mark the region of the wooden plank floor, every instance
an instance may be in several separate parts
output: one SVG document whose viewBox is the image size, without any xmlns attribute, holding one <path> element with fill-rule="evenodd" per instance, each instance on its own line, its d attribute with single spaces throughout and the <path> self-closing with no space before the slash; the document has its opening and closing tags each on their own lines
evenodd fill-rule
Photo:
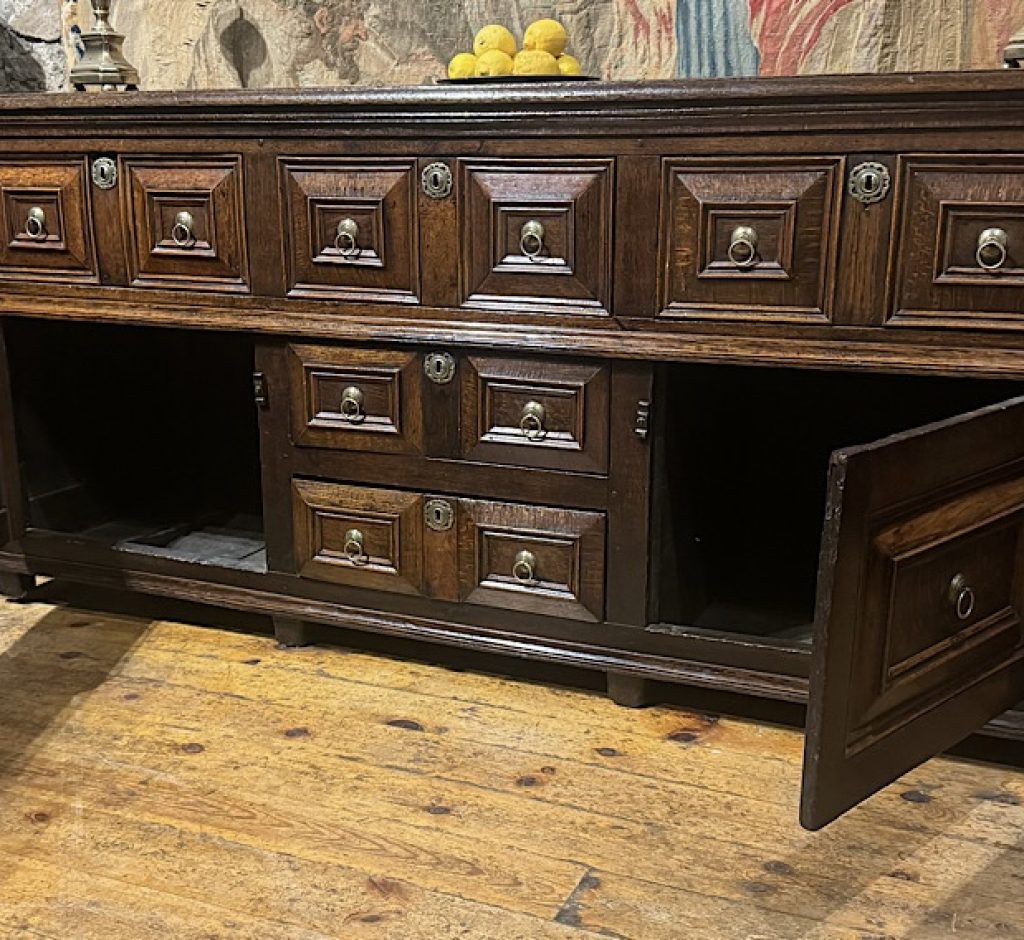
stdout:
<svg viewBox="0 0 1024 940">
<path fill-rule="evenodd" d="M 593 694 L 335 649 L 278 650 L 268 637 L 44 604 L 0 605 L 0 936 L 64 940 L 398 938 L 402 940 L 527 940 L 600 938 L 782 940 L 786 938 L 1024 938 L 1024 775 L 1008 768 L 934 760 L 822 833 L 808 834 L 796 825 L 802 737 L 793 731 L 665 708 L 628 712 Z"/>
</svg>

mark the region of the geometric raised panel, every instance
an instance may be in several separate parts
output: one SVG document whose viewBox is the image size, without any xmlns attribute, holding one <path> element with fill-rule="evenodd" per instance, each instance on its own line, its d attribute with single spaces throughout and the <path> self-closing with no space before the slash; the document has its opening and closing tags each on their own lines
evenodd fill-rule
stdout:
<svg viewBox="0 0 1024 940">
<path fill-rule="evenodd" d="M 288 296 L 361 302 L 419 303 L 419 254 L 416 209 L 416 164 L 414 160 L 360 161 L 290 158 L 279 161 L 283 204 Z"/>
<path fill-rule="evenodd" d="M 39 280 L 69 283 L 98 282 L 86 187 L 86 166 L 83 159 L 54 162 L 7 162 L 0 165 L 0 279 Z"/>
<path fill-rule="evenodd" d="M 832 455 L 820 561 L 805 751 L 802 822 L 817 829 L 921 762 L 958 742 L 1024 697 L 1024 397 L 876 441 L 841 449 Z"/>
<path fill-rule="evenodd" d="M 419 494 L 297 479 L 292 480 L 295 550 L 299 574 L 310 578 L 372 589 L 408 594 L 421 594 L 423 590 L 423 497 Z"/>
<path fill-rule="evenodd" d="M 131 286 L 241 293 L 249 292 L 242 203 L 241 157 L 182 158 L 122 157 L 125 209 L 129 236 L 127 248 Z M 187 229 L 178 226 L 184 214 L 189 218 Z"/>
<path fill-rule="evenodd" d="M 672 159 L 664 160 L 662 186 L 660 316 L 668 318 L 706 318 L 776 322 L 829 322 L 831 315 L 836 245 L 836 224 L 842 161 L 834 159 L 802 159 L 703 161 Z"/>
<path fill-rule="evenodd" d="M 468 356 L 462 369 L 462 458 L 481 462 L 605 474 L 608 470 L 609 366 L 534 359 L 512 359 L 502 356 Z"/>
<path fill-rule="evenodd" d="M 292 415 L 292 439 L 295 445 L 380 453 L 418 454 L 422 452 L 423 421 L 421 392 L 424 375 L 420 354 L 403 350 L 301 345 L 289 345 L 288 350 Z"/>
<path fill-rule="evenodd" d="M 461 227 L 460 232 L 462 302 L 464 306 L 509 311 L 608 315 L 610 305 L 614 161 L 480 161 L 460 160 Z M 526 235 L 532 225 L 538 234 L 535 240 Z"/>
<path fill-rule="evenodd" d="M 901 215 L 891 242 L 890 266 L 893 302 L 889 324 L 907 326 L 1024 329 L 1024 308 L 1019 299 L 1024 283 L 1024 161 L 979 156 L 975 157 L 914 157 L 901 159 L 899 167 Z M 979 257 L 979 245 L 992 230 L 1002 233 L 1004 252 L 987 268 Z"/>
<path fill-rule="evenodd" d="M 593 622 L 604 618 L 605 514 L 465 499 L 459 501 L 459 576 L 461 597 L 466 602 Z"/>
</svg>

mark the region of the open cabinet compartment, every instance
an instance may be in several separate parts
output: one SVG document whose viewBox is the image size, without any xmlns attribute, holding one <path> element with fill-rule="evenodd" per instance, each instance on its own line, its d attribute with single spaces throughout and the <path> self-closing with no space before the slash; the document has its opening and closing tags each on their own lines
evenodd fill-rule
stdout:
<svg viewBox="0 0 1024 940">
<path fill-rule="evenodd" d="M 672 508 L 656 526 L 654 568 L 657 575 L 655 617 L 676 619 L 675 631 L 706 632 L 710 629 L 811 647 L 811 668 L 801 821 L 817 829 L 925 759 L 953 745 L 1024 697 L 1024 398 L 1019 385 L 1003 382 L 679 366 L 665 370 L 666 411 L 655 479 Z"/>
<path fill-rule="evenodd" d="M 11 319 L 5 329 L 14 398 L 16 435 L 27 512 L 27 544 L 45 555 L 47 545 L 70 542 L 135 555 L 258 571 L 266 570 L 261 500 L 258 419 L 252 392 L 254 340 L 242 335 L 141 327 L 58 323 Z"/>
</svg>

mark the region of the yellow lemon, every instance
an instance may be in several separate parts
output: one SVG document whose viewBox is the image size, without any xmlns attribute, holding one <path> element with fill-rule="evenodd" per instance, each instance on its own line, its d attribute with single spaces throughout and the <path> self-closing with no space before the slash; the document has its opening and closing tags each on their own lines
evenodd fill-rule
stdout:
<svg viewBox="0 0 1024 940">
<path fill-rule="evenodd" d="M 459 53 L 452 58 L 448 65 L 448 77 L 454 79 L 471 77 L 475 75 L 477 63 L 477 57 L 471 53 Z"/>
<path fill-rule="evenodd" d="M 498 50 L 510 56 L 514 56 L 517 49 L 516 40 L 510 31 L 504 26 L 491 24 L 484 27 L 475 35 L 473 51 L 479 57 L 490 50 Z"/>
<path fill-rule="evenodd" d="M 564 54 L 557 59 L 559 71 L 561 75 L 574 76 L 582 74 L 580 64 L 576 58 L 571 55 Z"/>
<path fill-rule="evenodd" d="M 552 19 L 543 19 L 534 22 L 526 29 L 523 46 L 527 50 L 538 50 L 547 52 L 556 57 L 560 56 L 566 48 L 568 37 L 565 28 L 558 22 Z"/>
<path fill-rule="evenodd" d="M 551 53 L 539 50 L 523 50 L 516 57 L 514 63 L 514 75 L 542 75 L 555 76 L 560 75 L 558 61 Z"/>
<path fill-rule="evenodd" d="M 477 58 L 475 75 L 480 76 L 506 76 L 513 73 L 513 58 L 502 50 L 492 49 L 485 52 Z"/>
</svg>

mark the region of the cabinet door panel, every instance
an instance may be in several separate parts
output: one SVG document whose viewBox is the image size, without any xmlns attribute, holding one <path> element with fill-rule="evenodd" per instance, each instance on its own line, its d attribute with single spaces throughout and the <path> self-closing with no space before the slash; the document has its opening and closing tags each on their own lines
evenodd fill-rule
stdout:
<svg viewBox="0 0 1024 940">
<path fill-rule="evenodd" d="M 964 416 L 833 455 L 821 559 L 809 705 L 801 819 L 808 828 L 820 827 L 927 758 L 946 749 L 1024 698 L 1024 399 L 1017 399 Z"/>
<path fill-rule="evenodd" d="M 291 423 L 292 439 L 296 445 L 371 452 L 417 454 L 422 452 L 423 421 L 421 399 L 423 371 L 420 355 L 404 351 L 324 346 L 291 345 L 288 349 L 292 414 Z"/>
<path fill-rule="evenodd" d="M 463 302 L 464 306 L 537 313 L 609 314 L 611 285 L 613 161 L 506 161 L 462 161 L 460 187 Z"/>
</svg>

